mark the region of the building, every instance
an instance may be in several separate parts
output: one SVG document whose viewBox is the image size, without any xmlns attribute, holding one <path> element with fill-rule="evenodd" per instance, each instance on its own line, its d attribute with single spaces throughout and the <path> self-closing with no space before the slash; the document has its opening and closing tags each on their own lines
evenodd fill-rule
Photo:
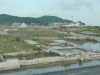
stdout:
<svg viewBox="0 0 100 75">
<path fill-rule="evenodd" d="M 22 23 L 16 22 L 12 24 L 12 27 L 19 27 L 21 24 Z"/>
<path fill-rule="evenodd" d="M 27 28 L 27 25 L 24 23 L 22 23 L 20 27 L 23 28 Z"/>
<path fill-rule="evenodd" d="M 77 27 L 81 27 L 86 26 L 82 24 L 84 23 L 76 22 L 72 22 L 72 24 L 71 22 L 69 26 L 71 27 L 72 26 Z"/>
</svg>

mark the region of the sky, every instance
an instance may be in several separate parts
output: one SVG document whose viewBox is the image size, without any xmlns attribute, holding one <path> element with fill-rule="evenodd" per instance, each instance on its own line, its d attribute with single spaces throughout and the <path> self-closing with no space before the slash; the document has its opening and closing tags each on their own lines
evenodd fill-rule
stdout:
<svg viewBox="0 0 100 75">
<path fill-rule="evenodd" d="M 74 22 L 81 21 L 87 24 L 88 25 L 100 25 L 100 0 L 0 0 L 0 14 L 7 14 L 16 16 L 25 17 L 40 17 L 44 15 L 56 16 L 60 17 L 64 19 L 72 20 L 72 16 L 73 16 L 73 20 Z"/>
</svg>

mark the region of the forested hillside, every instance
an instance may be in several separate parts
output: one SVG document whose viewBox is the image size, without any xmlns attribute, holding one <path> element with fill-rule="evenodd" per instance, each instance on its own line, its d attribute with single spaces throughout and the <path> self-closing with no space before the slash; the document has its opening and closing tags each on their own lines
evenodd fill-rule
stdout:
<svg viewBox="0 0 100 75">
<path fill-rule="evenodd" d="M 13 16 L 5 14 L 1 14 L 0 17 L 0 25 L 6 24 L 4 25 L 10 25 L 15 22 L 22 22 L 20 23 L 25 22 L 26 24 L 35 23 L 39 23 L 41 25 L 48 25 L 50 23 L 55 22 L 59 22 L 70 23 L 73 21 L 63 19 L 55 16 L 44 16 L 36 18 L 30 17 L 23 17 Z"/>
</svg>

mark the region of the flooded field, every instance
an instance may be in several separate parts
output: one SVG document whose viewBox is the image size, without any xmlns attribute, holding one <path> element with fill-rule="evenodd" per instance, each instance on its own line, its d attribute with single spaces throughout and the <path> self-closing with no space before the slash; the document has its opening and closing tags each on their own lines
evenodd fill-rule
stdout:
<svg viewBox="0 0 100 75">
<path fill-rule="evenodd" d="M 69 75 L 79 75 L 77 72 L 79 72 L 79 71 L 81 67 L 81 71 L 80 71 L 81 73 L 83 68 L 83 71 L 85 66 L 85 69 L 88 69 L 88 67 L 97 66 L 95 65 L 100 65 L 100 61 L 98 60 L 94 60 L 92 61 L 87 61 L 81 62 L 77 61 L 69 63 L 67 62 L 59 62 L 47 64 L 42 65 L 42 64 L 37 65 L 33 66 L 21 67 L 22 68 L 17 70 L 5 71 L 7 72 L 3 71 L 1 72 L 0 75 L 61 75 L 61 73 L 64 75 L 66 75 L 66 71 L 68 74 L 67 70 L 68 72 L 69 70 Z M 57 49 L 58 51 L 66 54 L 66 53 L 70 52 L 72 54 L 78 54 L 83 50 L 77 49 L 78 48 L 80 48 L 85 49 L 89 51 L 91 50 L 96 51 L 100 51 L 100 43 L 84 42 L 86 43 L 80 44 L 76 43 L 67 41 L 65 40 L 54 40 L 55 42 L 60 44 L 62 44 L 60 45 L 65 44 L 64 47 L 72 45 L 74 45 L 71 47 L 75 46 L 73 47 L 77 47 L 73 49 Z M 18 35 L 17 34 L 19 35 L 26 34 L 26 32 L 18 33 L 20 32 L 15 33 L 17 32 L 11 32 L 7 34 L 14 34 Z M 27 32 L 27 34 L 30 33 L 34 34 L 38 34 L 38 32 L 36 33 L 31 32 Z M 73 73 L 70 72 L 73 68 Z M 84 53 L 86 52 L 88 51 L 84 51 Z M 75 71 L 76 70 L 76 73 Z"/>
<path fill-rule="evenodd" d="M 100 43 L 87 42 L 80 44 L 78 44 L 76 43 L 63 40 L 55 40 L 55 42 L 62 43 L 64 43 L 75 46 L 75 47 L 82 48 L 87 50 L 100 51 Z"/>
<path fill-rule="evenodd" d="M 100 41 L 100 37 L 87 35 L 79 34 L 78 34 L 71 32 L 71 35 L 75 37 L 76 37 L 80 38 L 78 37 L 83 38 L 84 37 L 85 38 L 94 39 L 98 41 L 99 43 Z"/>
<path fill-rule="evenodd" d="M 76 47 L 83 48 L 87 50 L 100 51 L 100 43 L 98 43 L 86 42 L 83 44 L 78 44 L 71 42 L 65 41 L 69 44 L 71 44 Z"/>
<path fill-rule="evenodd" d="M 65 53 L 65 54 L 69 52 L 72 54 L 78 54 L 83 50 L 75 49 L 69 49 L 65 50 L 57 50 L 64 53 Z M 84 53 L 86 52 L 85 50 Z"/>
</svg>

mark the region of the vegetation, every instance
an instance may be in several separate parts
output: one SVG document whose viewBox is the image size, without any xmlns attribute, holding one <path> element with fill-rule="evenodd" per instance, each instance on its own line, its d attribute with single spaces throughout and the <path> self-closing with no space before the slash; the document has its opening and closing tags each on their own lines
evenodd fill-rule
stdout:
<svg viewBox="0 0 100 75">
<path fill-rule="evenodd" d="M 24 36 L 18 36 L 20 37 L 13 35 L 1 35 L 0 38 L 0 42 L 1 48 L 0 46 L 1 50 L 1 53 L 5 53 L 14 52 L 20 52 L 22 50 L 26 50 L 26 51 L 31 49 L 31 50 L 35 51 L 33 50 L 40 50 L 40 48 L 39 48 L 34 45 L 27 44 L 26 41 L 25 43 L 23 37 L 26 37 Z M 27 37 L 27 35 L 25 36 Z"/>
<path fill-rule="evenodd" d="M 46 53 L 48 52 L 39 51 L 36 53 L 31 53 L 27 55 L 24 55 L 20 54 L 16 56 L 11 57 L 13 56 L 4 56 L 5 59 L 13 58 L 17 58 L 21 60 L 24 59 L 30 60 L 36 58 L 51 57 L 56 56 L 61 56 L 59 54 L 52 52 L 50 52 Z"/>
<path fill-rule="evenodd" d="M 87 29 L 85 30 L 76 30 L 75 32 L 79 34 L 83 34 L 93 36 L 100 36 L 100 27 L 98 26 L 87 26 Z"/>
<path fill-rule="evenodd" d="M 51 43 L 54 43 L 54 41 L 49 39 L 44 38 L 40 39 L 42 38 L 35 38 L 32 40 L 36 41 L 41 45 L 43 45 L 48 46 L 50 42 Z"/>
<path fill-rule="evenodd" d="M 0 57 L 0 62 L 4 62 L 3 61 Z"/>
<path fill-rule="evenodd" d="M 50 30 L 46 30 L 41 28 L 33 28 L 35 29 L 31 31 L 27 29 L 24 30 L 23 28 L 22 30 L 20 29 L 17 31 L 9 31 L 9 34 L 7 35 L 0 35 L 0 48 L 1 52 L 0 53 L 4 53 L 15 52 L 19 52 L 23 50 L 30 51 L 28 50 L 37 51 L 41 50 L 42 46 L 38 47 L 35 45 L 27 44 L 24 40 L 30 39 L 31 41 L 31 39 L 38 42 L 38 44 L 46 46 L 48 46 L 49 43 L 53 43 L 53 41 L 51 39 L 54 37 L 65 37 L 68 35 L 64 34 L 57 33 L 55 32 Z"/>
<path fill-rule="evenodd" d="M 97 42 L 97 40 L 88 38 L 84 39 L 86 38 L 74 38 L 76 39 L 72 38 L 74 39 L 67 38 L 67 40 L 75 41 L 79 41 L 84 42 L 82 41 L 90 42 L 88 41 L 93 42 Z"/>
<path fill-rule="evenodd" d="M 12 25 L 12 23 L 17 22 L 18 22 L 22 23 L 23 21 L 27 24 L 29 25 L 31 23 L 36 23 L 40 25 L 49 25 L 49 23 L 57 22 L 61 22 L 70 23 L 73 21 L 63 19 L 55 16 L 44 16 L 36 18 L 28 17 L 23 17 L 13 16 L 5 14 L 1 14 L 0 17 L 0 24 L 3 25 Z"/>
</svg>

